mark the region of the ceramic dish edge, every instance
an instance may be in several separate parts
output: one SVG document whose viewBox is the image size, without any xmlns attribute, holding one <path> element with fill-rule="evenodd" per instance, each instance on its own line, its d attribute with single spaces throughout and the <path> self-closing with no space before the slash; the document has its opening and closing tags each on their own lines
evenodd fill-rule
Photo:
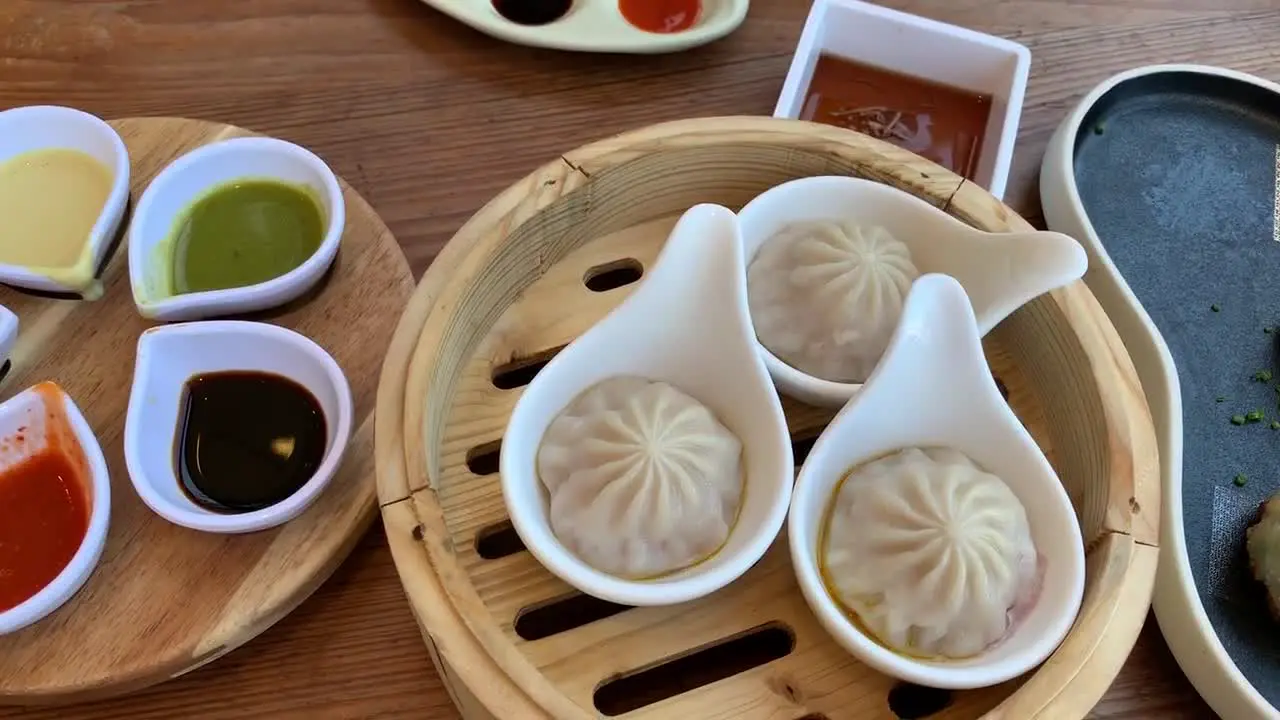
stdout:
<svg viewBox="0 0 1280 720">
<path fill-rule="evenodd" d="M 1214 631 L 1198 595 L 1186 552 L 1182 505 L 1182 409 L 1180 385 L 1173 357 L 1161 334 L 1109 256 L 1086 213 L 1074 180 L 1074 145 L 1080 127 L 1087 113 L 1104 95 L 1123 82 L 1143 76 L 1162 73 L 1200 73 L 1248 83 L 1280 95 L 1280 85 L 1244 73 L 1217 67 L 1188 64 L 1164 64 L 1139 67 L 1110 76 L 1090 90 L 1056 129 L 1047 147 L 1040 174 L 1040 193 L 1047 226 L 1075 237 L 1085 248 L 1091 263 L 1084 279 L 1120 334 L 1132 359 L 1153 417 L 1161 459 L 1162 511 L 1160 559 L 1152 602 L 1162 633 L 1184 673 L 1217 714 L 1232 720 L 1280 719 L 1280 713 L 1255 689 L 1229 656 Z"/>
</svg>

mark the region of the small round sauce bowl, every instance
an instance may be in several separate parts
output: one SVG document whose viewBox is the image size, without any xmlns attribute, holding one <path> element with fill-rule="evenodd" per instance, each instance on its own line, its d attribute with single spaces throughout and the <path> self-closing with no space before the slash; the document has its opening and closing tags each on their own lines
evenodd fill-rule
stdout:
<svg viewBox="0 0 1280 720">
<path fill-rule="evenodd" d="M 285 523 L 301 514 L 319 497 L 338 471 L 352 431 L 353 403 L 348 381 L 335 360 L 322 347 L 296 332 L 266 323 L 238 321 L 208 321 L 161 326 L 147 330 L 139 337 L 134 375 L 124 433 L 125 461 L 133 486 L 148 507 L 172 523 L 200 531 L 219 533 L 242 533 L 259 531 Z M 260 373 L 282 377 L 303 387 L 315 400 L 324 415 L 326 442 L 322 459 L 310 478 L 289 496 L 269 506 L 246 512 L 217 512 L 194 502 L 178 477 L 177 458 L 187 402 L 187 385 L 193 378 L 222 372 Z"/>
<path fill-rule="evenodd" d="M 104 262 L 118 232 L 128 204 L 130 181 L 130 159 L 123 140 L 113 128 L 100 118 L 73 108 L 57 106 L 25 106 L 0 112 L 0 165 L 30 153 L 51 150 L 71 150 L 86 154 L 110 173 L 110 190 L 75 261 L 65 266 L 43 267 L 0 263 L 0 283 L 37 291 L 91 295 L 96 282 L 95 274 Z M 30 242 L 41 242 L 41 238 L 32 238 Z"/>
<path fill-rule="evenodd" d="M 869 180 L 842 176 L 816 176 L 789 181 L 765 191 L 744 206 L 739 213 L 748 270 L 762 247 L 777 233 L 795 222 L 834 221 L 882 227 L 907 247 L 919 274 L 940 273 L 955 277 L 971 299 L 981 335 L 985 335 L 1003 319 L 1033 298 L 1082 277 L 1088 264 L 1084 250 L 1073 238 L 1054 232 L 993 233 L 975 229 L 921 199 L 899 189 Z M 805 373 L 776 356 L 762 342 L 757 345 L 780 392 L 815 406 L 840 407 L 862 388 L 862 383 L 833 381 Z"/>
<path fill-rule="evenodd" d="M 345 225 L 345 201 L 337 177 L 323 160 L 308 150 L 287 141 L 264 137 L 245 137 L 216 142 L 191 151 L 171 163 L 154 178 L 138 202 L 129 231 L 129 274 L 135 305 L 144 317 L 165 322 L 184 321 L 264 310 L 294 300 L 320 281 L 336 258 Z M 174 291 L 173 235 L 190 207 L 214 189 L 239 181 L 261 181 L 266 180 L 307 189 L 323 213 L 323 231 L 319 246 L 304 262 L 285 273 L 254 285 L 178 294 Z"/>
<path fill-rule="evenodd" d="M 77 549 L 60 572 L 32 596 L 7 610 L 0 612 L 0 635 L 12 633 L 39 621 L 59 608 L 75 595 L 91 575 L 100 559 L 107 539 L 111 507 L 111 486 L 107 464 L 95 434 L 74 402 L 60 387 L 51 382 L 44 382 L 25 390 L 0 405 L 0 484 L 11 480 L 3 475 L 20 472 L 23 464 L 48 452 L 61 456 L 83 484 L 88 518 L 86 529 Z"/>
<path fill-rule="evenodd" d="M 959 283 L 945 275 L 924 274 L 914 283 L 885 356 L 861 391 L 839 412 L 813 446 L 797 478 L 787 522 L 792 561 L 800 589 L 819 622 L 838 643 L 865 664 L 888 675 L 930 688 L 967 689 L 995 685 L 1031 671 L 1054 651 L 1073 625 L 1082 601 L 1085 577 L 1084 544 L 1075 509 L 1052 466 L 1001 396 L 987 365 L 973 311 Z M 1004 636 L 973 656 L 953 659 L 916 657 L 891 650 L 851 617 L 828 586 L 819 563 L 833 504 L 844 477 L 865 463 L 906 448 L 946 448 L 963 454 L 983 470 L 999 477 L 1021 504 L 1038 558 L 1025 603 L 1017 603 Z"/>
</svg>

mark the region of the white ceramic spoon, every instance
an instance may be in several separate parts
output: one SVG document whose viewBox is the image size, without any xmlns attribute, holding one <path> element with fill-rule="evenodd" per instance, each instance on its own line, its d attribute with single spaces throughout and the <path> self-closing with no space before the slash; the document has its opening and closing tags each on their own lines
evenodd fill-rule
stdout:
<svg viewBox="0 0 1280 720">
<path fill-rule="evenodd" d="M 999 393 L 983 354 L 975 315 L 963 290 L 955 279 L 932 273 L 917 279 L 909 293 L 900 323 L 887 350 L 861 391 L 844 407 L 815 443 L 797 478 L 788 524 L 793 565 L 803 594 L 823 626 L 846 649 L 867 665 L 895 677 L 931 687 L 969 688 L 993 685 L 1027 672 L 1048 657 L 1066 635 L 1080 607 L 1085 577 L 1083 541 L 1075 511 L 1053 468 Z M 954 661 L 932 661 L 909 658 L 886 649 L 851 622 L 833 600 L 819 574 L 817 558 L 822 528 L 839 481 L 854 467 L 889 452 L 910 447 L 946 447 L 961 452 L 990 473 L 1002 478 L 1026 508 L 1028 525 L 1040 556 L 1043 584 L 1033 606 L 1003 641 L 973 658 Z"/>
<path fill-rule="evenodd" d="M 993 233 L 977 230 L 909 193 L 869 180 L 839 176 L 819 176 L 795 180 L 774 187 L 753 199 L 739 212 L 748 267 L 763 244 L 780 229 L 793 223 L 820 220 L 850 221 L 862 226 L 882 226 L 907 246 L 918 270 L 923 273 L 944 273 L 957 279 L 971 299 L 982 336 L 1022 305 L 1041 294 L 1083 277 L 1088 262 L 1085 252 L 1076 240 L 1056 232 Z M 829 381 L 799 371 L 759 345 L 774 382 L 783 393 L 817 406 L 840 407 L 856 393 L 862 384 Z"/>
<path fill-rule="evenodd" d="M 630 24 L 620 11 L 618 0 L 575 0 L 570 10 L 557 20 L 542 25 L 525 25 L 510 21 L 497 11 L 492 0 L 422 0 L 427 4 L 480 31 L 504 41 L 525 45 L 575 51 L 646 54 L 676 52 L 712 42 L 727 35 L 741 25 L 747 14 L 750 0 L 702 0 L 702 7 L 696 22 L 686 30 L 666 33 L 645 32 Z"/>
<path fill-rule="evenodd" d="M 505 505 L 516 530 L 533 555 L 554 574 L 585 593 L 624 605 L 658 605 L 680 603 L 711 593 L 738 578 L 764 554 L 783 525 L 792 485 L 793 457 L 783 410 L 755 345 L 748 315 L 741 243 L 736 216 L 726 208 L 705 204 L 692 207 L 678 222 L 654 265 L 628 298 L 549 362 L 526 388 L 512 413 L 502 444 L 500 466 Z M 747 484 L 738 518 L 724 546 L 710 559 L 680 572 L 647 581 L 625 580 L 592 568 L 569 551 L 555 536 L 549 523 L 547 495 L 535 467 L 542 436 L 554 418 L 579 394 L 607 378 L 627 375 L 667 382 L 701 402 L 742 442 Z"/>
</svg>

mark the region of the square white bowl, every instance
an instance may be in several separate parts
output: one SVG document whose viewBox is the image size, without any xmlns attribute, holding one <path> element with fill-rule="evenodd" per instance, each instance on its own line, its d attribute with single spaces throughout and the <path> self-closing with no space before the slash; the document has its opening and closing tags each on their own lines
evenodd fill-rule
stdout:
<svg viewBox="0 0 1280 720">
<path fill-rule="evenodd" d="M 998 199 L 1003 198 L 1013 154 L 1030 66 L 1030 50 L 1017 42 L 856 0 L 814 0 L 773 115 L 780 118 L 798 119 L 819 57 L 825 54 L 992 97 L 992 105 L 973 180 Z"/>
</svg>

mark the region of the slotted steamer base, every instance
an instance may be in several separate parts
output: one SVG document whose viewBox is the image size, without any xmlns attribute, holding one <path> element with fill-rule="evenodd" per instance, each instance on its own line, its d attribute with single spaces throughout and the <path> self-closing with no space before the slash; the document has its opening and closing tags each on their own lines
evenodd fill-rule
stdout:
<svg viewBox="0 0 1280 720">
<path fill-rule="evenodd" d="M 1017 414 L 1049 456 L 1078 510 L 1088 547 L 1088 580 L 1082 613 L 1062 646 L 1037 672 L 998 687 L 945 694 L 903 685 L 860 664 L 832 641 L 815 621 L 794 582 L 784 532 L 764 559 L 735 584 L 704 599 L 673 607 L 625 609 L 582 596 L 537 564 L 508 525 L 496 467 L 499 442 L 519 391 L 546 360 L 625 298 L 684 209 L 703 201 L 736 208 L 770 186 L 798 177 L 835 173 L 865 177 L 909 191 L 976 227 L 997 231 L 1028 230 L 1027 223 L 981 189 L 914 155 L 852 132 L 773 118 L 709 118 L 662 124 L 589 145 L 547 164 L 497 197 L 462 227 L 429 269 L 402 319 L 384 366 L 378 399 L 377 436 L 379 494 L 389 540 L 410 602 L 441 674 L 467 720 L 601 717 L 750 720 L 861 720 L 903 716 L 939 718 L 1081 718 L 1117 674 L 1145 619 L 1156 566 L 1159 494 L 1156 448 L 1152 425 L 1132 365 L 1112 326 L 1082 282 L 1039 298 L 1003 322 L 986 338 L 987 355 Z M 799 458 L 832 414 L 786 401 Z"/>
</svg>

